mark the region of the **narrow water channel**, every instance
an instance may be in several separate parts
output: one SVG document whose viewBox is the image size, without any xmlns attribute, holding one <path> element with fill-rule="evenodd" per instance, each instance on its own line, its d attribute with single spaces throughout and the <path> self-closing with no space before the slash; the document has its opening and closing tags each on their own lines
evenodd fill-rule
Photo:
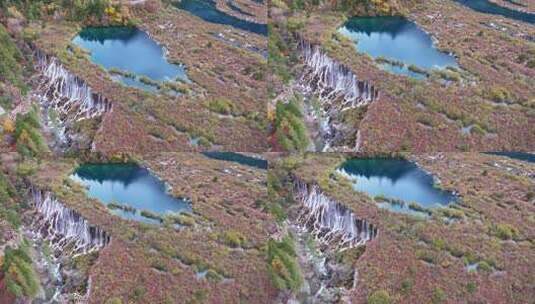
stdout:
<svg viewBox="0 0 535 304">
<path fill-rule="evenodd" d="M 535 163 L 535 153 L 523 152 L 488 152 L 487 154 L 497 155 L 499 156 L 503 156 L 514 159 L 522 161 L 531 163 Z"/>
<path fill-rule="evenodd" d="M 471 9 L 481 13 L 496 15 L 502 16 L 507 18 L 532 24 L 535 24 L 535 14 L 516 10 L 501 6 L 495 3 L 493 3 L 487 0 L 453 0 Z"/>
<path fill-rule="evenodd" d="M 268 169 L 268 162 L 264 159 L 253 157 L 238 153 L 232 152 L 217 152 L 202 152 L 203 155 L 210 158 L 220 160 L 235 162 L 239 163 L 243 165 L 249 166 L 261 169 Z"/>
<path fill-rule="evenodd" d="M 265 36 L 267 36 L 267 25 L 265 24 L 256 23 L 244 20 L 230 15 L 217 9 L 214 1 L 208 0 L 182 0 L 176 4 L 177 8 L 184 10 L 208 22 L 218 24 L 229 25 L 238 29 L 254 33 Z"/>
</svg>

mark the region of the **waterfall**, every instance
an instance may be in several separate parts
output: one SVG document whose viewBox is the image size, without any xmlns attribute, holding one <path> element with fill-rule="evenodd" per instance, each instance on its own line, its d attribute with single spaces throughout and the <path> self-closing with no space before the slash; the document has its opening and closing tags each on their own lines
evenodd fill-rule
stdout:
<svg viewBox="0 0 535 304">
<path fill-rule="evenodd" d="M 41 81 L 39 85 L 40 99 L 41 104 L 47 108 L 50 107 L 59 112 L 60 116 L 68 116 L 74 121 L 93 118 L 100 116 L 104 113 L 111 110 L 112 104 L 108 99 L 99 94 L 93 92 L 86 82 L 71 73 L 61 64 L 57 58 L 47 55 L 40 51 L 36 51 L 35 54 L 36 61 L 35 68 L 40 73 Z"/>
<path fill-rule="evenodd" d="M 304 65 L 302 74 L 293 85 L 292 89 L 302 94 L 307 101 L 317 96 L 319 108 L 314 108 L 313 113 L 308 114 L 316 123 L 318 130 L 312 133 L 316 134 L 315 142 L 321 143 L 321 146 L 315 147 L 316 150 L 326 152 L 338 151 L 347 152 L 354 152 L 362 149 L 362 140 L 360 133 L 354 134 L 359 126 L 346 125 L 342 112 L 358 108 L 365 112 L 368 105 L 380 98 L 379 90 L 368 81 L 360 80 L 354 72 L 346 66 L 339 63 L 324 52 L 319 45 L 314 45 L 308 42 L 301 37 L 297 36 L 297 50 Z M 355 138 L 355 142 L 351 144 L 349 138 Z M 282 94 L 281 100 L 285 98 L 286 94 Z"/>
<path fill-rule="evenodd" d="M 377 236 L 377 228 L 365 220 L 359 218 L 345 206 L 333 200 L 324 194 L 318 185 L 311 186 L 297 179 L 294 183 L 294 198 L 304 206 L 299 214 L 297 222 L 304 227 L 321 243 L 333 246 L 339 250 L 343 250 L 363 245 Z"/>
<path fill-rule="evenodd" d="M 39 216 L 35 219 L 33 223 L 37 230 L 41 231 L 46 238 L 52 245 L 53 249 L 65 254 L 67 249 L 71 249 L 70 254 L 74 256 L 93 252 L 99 250 L 107 245 L 110 241 L 110 236 L 102 229 L 98 227 L 90 225 L 80 214 L 68 208 L 54 197 L 51 192 L 47 192 L 32 188 L 33 204 Z"/>
<path fill-rule="evenodd" d="M 320 46 L 313 45 L 303 39 L 299 39 L 298 47 L 306 67 L 300 81 L 308 90 L 318 94 L 322 105 L 327 105 L 341 111 L 366 105 L 379 98 L 379 92 L 373 85 L 366 81 L 361 81 L 357 77 L 350 69 L 334 60 L 321 50 Z M 334 101 L 340 101 L 339 105 L 335 107 Z"/>
</svg>

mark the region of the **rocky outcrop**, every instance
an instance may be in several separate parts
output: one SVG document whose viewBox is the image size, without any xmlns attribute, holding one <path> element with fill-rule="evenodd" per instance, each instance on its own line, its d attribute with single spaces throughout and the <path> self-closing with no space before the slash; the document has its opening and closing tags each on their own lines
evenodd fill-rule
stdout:
<svg viewBox="0 0 535 304">
<path fill-rule="evenodd" d="M 67 207 L 53 196 L 51 192 L 44 191 L 34 188 L 32 191 L 33 204 L 38 216 L 34 219 L 33 224 L 34 229 L 40 232 L 51 244 L 55 252 L 59 252 L 63 255 L 68 254 L 73 256 L 83 254 L 87 254 L 101 249 L 107 245 L 110 241 L 110 236 L 102 229 L 96 226 L 90 225 L 87 220 L 75 211 Z"/>
<path fill-rule="evenodd" d="M 296 179 L 294 182 L 294 196 L 295 200 L 302 204 L 302 209 L 297 219 L 297 223 L 308 230 L 319 242 L 337 250 L 343 250 L 363 245 L 377 236 L 378 232 L 377 228 L 366 220 L 358 218 L 350 209 L 325 195 L 317 184 L 311 185 Z"/>
</svg>

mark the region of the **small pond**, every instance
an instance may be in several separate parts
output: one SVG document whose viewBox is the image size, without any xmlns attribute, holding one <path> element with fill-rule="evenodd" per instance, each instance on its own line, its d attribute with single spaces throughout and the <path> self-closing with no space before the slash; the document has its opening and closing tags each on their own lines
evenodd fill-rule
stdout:
<svg viewBox="0 0 535 304">
<path fill-rule="evenodd" d="M 386 207 L 392 211 L 399 212 L 418 211 L 418 206 L 428 208 L 444 206 L 456 201 L 457 197 L 451 192 L 442 190 L 436 187 L 432 176 L 430 175 L 413 163 L 402 159 L 372 158 L 362 158 L 358 159 L 352 159 L 345 161 L 337 171 L 350 178 L 353 184 L 353 188 L 357 191 L 363 192 L 374 198 L 379 202 L 381 207 Z"/>
<path fill-rule="evenodd" d="M 262 35 L 267 36 L 267 24 L 261 24 L 248 21 L 232 16 L 224 12 L 218 10 L 214 1 L 208 0 L 182 0 L 176 4 L 177 8 L 184 10 L 202 19 L 207 22 L 232 26 L 239 29 Z"/>
<path fill-rule="evenodd" d="M 497 15 L 499 15 L 507 18 L 525 22 L 532 24 L 535 24 L 535 14 L 533 13 L 523 12 L 504 7 L 486 0 L 453 0 L 476 11 L 482 13 Z"/>
<path fill-rule="evenodd" d="M 243 165 L 254 167 L 261 169 L 268 169 L 268 162 L 265 160 L 259 158 L 253 157 L 238 153 L 230 152 L 202 152 L 202 154 L 210 158 L 219 160 L 230 161 L 239 163 Z"/>
<path fill-rule="evenodd" d="M 119 80 L 127 86 L 131 86 L 150 91 L 156 91 L 156 82 L 169 81 L 178 81 L 189 82 L 185 70 L 182 65 L 173 64 L 168 62 L 164 53 L 164 49 L 148 36 L 148 34 L 134 27 L 86 27 L 73 39 L 73 43 L 82 48 L 90 52 L 90 57 L 91 61 L 102 66 L 112 73 Z"/>
<path fill-rule="evenodd" d="M 433 69 L 443 69 L 449 67 L 458 67 L 455 57 L 440 51 L 434 47 L 431 37 L 414 23 L 402 17 L 355 17 L 349 19 L 338 31 L 356 43 L 356 48 L 358 52 L 366 53 L 375 58 L 382 68 L 392 73 L 406 75 L 416 78 L 422 78 L 426 76 L 425 71 Z"/>
<path fill-rule="evenodd" d="M 165 215 L 182 213 L 191 211 L 190 203 L 186 200 L 173 197 L 167 193 L 166 185 L 146 169 L 132 164 L 84 164 L 77 168 L 71 176 L 71 178 L 87 187 L 87 193 L 89 197 L 100 200 L 110 208 L 114 214 L 121 216 L 123 218 L 149 223 L 159 223 L 160 219 L 148 216 L 143 211 L 151 213 L 160 217 Z"/>
</svg>

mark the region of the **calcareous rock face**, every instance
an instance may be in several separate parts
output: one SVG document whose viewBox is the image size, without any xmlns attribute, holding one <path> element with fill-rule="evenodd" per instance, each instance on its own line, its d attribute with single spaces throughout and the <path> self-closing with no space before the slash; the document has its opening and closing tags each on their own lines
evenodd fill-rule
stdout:
<svg viewBox="0 0 535 304">
<path fill-rule="evenodd" d="M 310 186 L 301 181 L 295 181 L 294 186 L 294 198 L 304 206 L 298 218 L 298 223 L 308 230 L 319 242 L 327 245 L 338 250 L 343 250 L 356 247 L 365 244 L 376 237 L 378 232 L 376 227 L 375 227 L 367 221 L 359 218 L 345 206 L 331 199 L 322 192 L 318 185 L 314 185 Z"/>
<path fill-rule="evenodd" d="M 34 186 L 30 186 L 29 201 L 34 211 L 31 224 L 24 228 L 24 235 L 33 245 L 33 249 L 30 253 L 43 288 L 44 292 L 38 295 L 39 303 L 69 303 L 73 301 L 77 303 L 87 303 L 91 294 L 91 278 L 85 270 L 79 268 L 72 262 L 75 257 L 82 256 L 90 261 L 105 247 L 110 243 L 111 239 L 110 235 L 100 227 L 92 225 L 79 213 L 67 207 L 50 192 L 41 190 Z"/>
<path fill-rule="evenodd" d="M 38 72 L 39 82 L 36 90 L 35 90 L 38 101 L 45 110 L 51 109 L 55 111 L 60 124 L 57 136 L 60 143 L 67 146 L 71 146 L 76 139 L 75 134 L 71 134 L 70 130 L 73 124 L 82 120 L 87 119 L 100 118 L 107 112 L 112 111 L 112 102 L 105 97 L 93 91 L 84 80 L 73 74 L 62 65 L 57 58 L 48 55 L 39 50 L 34 51 L 35 61 L 35 68 Z"/>
<path fill-rule="evenodd" d="M 37 62 L 36 68 L 41 74 L 42 78 L 41 89 L 43 93 L 41 102 L 44 106 L 53 108 L 62 114 L 69 115 L 72 120 L 77 121 L 97 117 L 110 110 L 112 105 L 108 99 L 98 94 L 93 92 L 86 82 L 70 72 L 60 63 L 58 59 L 47 55 L 37 50 L 36 55 Z"/>
<path fill-rule="evenodd" d="M 317 97 L 320 107 L 307 115 L 317 122 L 317 132 L 321 138 L 322 146 L 315 149 L 323 152 L 334 151 L 348 151 L 357 152 L 360 148 L 362 140 L 358 134 L 358 126 L 348 125 L 343 121 L 343 113 L 349 110 L 356 109 L 360 111 L 366 111 L 367 106 L 380 98 L 379 90 L 370 82 L 361 80 L 348 68 L 330 57 L 318 46 L 310 43 L 305 40 L 298 38 L 298 50 L 304 65 L 303 71 L 295 86 L 295 90 L 299 92 L 309 100 L 313 97 Z"/>
<path fill-rule="evenodd" d="M 359 218 L 348 208 L 327 196 L 317 184 L 309 184 L 294 176 L 293 191 L 294 198 L 299 205 L 297 213 L 291 216 L 290 229 L 296 240 L 296 251 L 305 282 L 302 289 L 297 297 L 299 302 L 314 303 L 333 303 L 344 302 L 351 290 L 355 288 L 358 280 L 358 272 L 354 265 L 341 262 L 337 259 L 338 255 L 349 250 L 357 250 L 354 252 L 364 252 L 366 244 L 378 236 L 378 229 L 366 220 Z M 317 241 L 310 245 L 308 237 L 312 237 Z"/>
<path fill-rule="evenodd" d="M 324 105 L 337 111 L 343 111 L 348 109 L 366 105 L 374 101 L 379 98 L 379 92 L 373 85 L 366 81 L 359 80 L 357 76 L 350 70 L 328 56 L 319 46 L 315 46 L 304 40 L 300 40 L 298 46 L 306 66 L 303 74 L 301 78 L 301 82 L 306 85 L 309 89 L 319 96 L 320 100 Z"/>
<path fill-rule="evenodd" d="M 80 214 L 68 208 L 54 197 L 52 193 L 43 191 L 34 188 L 32 191 L 34 206 L 39 216 L 34 221 L 34 226 L 37 230 L 41 231 L 45 238 L 51 242 L 53 249 L 64 254 L 68 251 L 68 254 L 75 255 L 85 254 L 100 250 L 110 242 L 110 237 L 107 232 L 100 228 L 89 224 Z"/>
</svg>

